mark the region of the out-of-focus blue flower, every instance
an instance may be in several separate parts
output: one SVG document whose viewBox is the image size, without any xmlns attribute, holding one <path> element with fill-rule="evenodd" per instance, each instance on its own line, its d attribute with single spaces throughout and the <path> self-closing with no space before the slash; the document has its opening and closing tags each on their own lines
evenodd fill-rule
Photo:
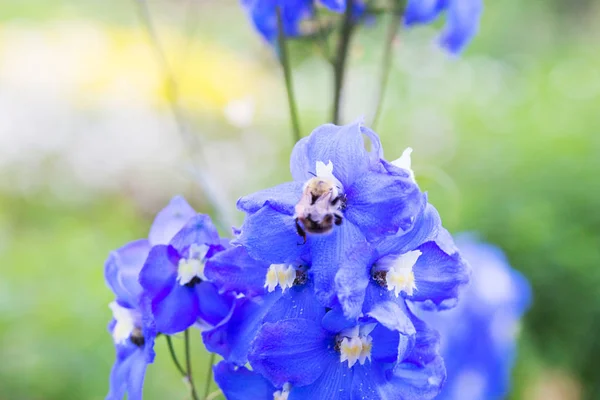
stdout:
<svg viewBox="0 0 600 400">
<path fill-rule="evenodd" d="M 273 286 L 285 287 L 293 277 L 298 265 L 310 266 L 308 273 L 312 276 L 316 294 L 324 306 L 333 307 L 336 303 L 335 276 L 341 264 L 355 245 L 379 241 L 387 236 L 412 229 L 417 216 L 425 208 L 426 199 L 407 171 L 381 160 L 382 152 L 379 139 L 374 132 L 357 122 L 346 126 L 323 125 L 297 143 L 292 153 L 290 164 L 293 181 L 243 197 L 238 202 L 238 208 L 248 214 L 236 243 L 244 246 L 250 256 L 271 266 L 282 265 L 268 276 Z M 365 149 L 364 139 L 371 141 L 371 152 Z M 353 264 L 357 271 L 362 271 L 363 265 Z"/>
<path fill-rule="evenodd" d="M 531 292 L 528 282 L 519 272 L 511 268 L 500 248 L 477 241 L 472 235 L 464 234 L 457 237 L 457 243 L 462 253 L 473 267 L 472 283 L 462 296 L 458 308 L 440 313 L 422 315 L 426 320 L 441 332 L 442 353 L 448 370 L 448 381 L 439 398 L 449 400 L 492 400 L 504 398 L 509 391 L 510 375 L 515 355 L 516 337 L 520 318 L 530 304 Z"/>
<path fill-rule="evenodd" d="M 434 21 L 445 10 L 448 17 L 440 37 L 440 45 L 451 53 L 455 54 L 460 53 L 477 32 L 479 27 L 479 22 L 483 7 L 483 0 L 408 0 L 404 17 L 404 22 L 406 26 L 413 26 L 417 24 L 426 24 Z"/>
<path fill-rule="evenodd" d="M 178 333 L 188 328 L 197 322 L 203 322 L 215 326 L 229 313 L 232 306 L 233 297 L 219 294 L 217 289 L 204 275 L 204 264 L 215 254 L 224 250 L 226 243 L 221 239 L 209 216 L 197 213 L 181 198 L 177 198 L 159 214 L 163 225 L 153 230 L 162 233 L 161 242 L 153 246 L 150 251 L 139 276 L 139 281 L 143 289 L 142 300 L 146 324 L 152 325 L 157 332 L 168 334 Z M 179 222 L 175 225 L 172 220 L 175 216 Z"/>
<path fill-rule="evenodd" d="M 150 247 L 148 240 L 138 240 L 112 252 L 105 265 L 105 278 L 108 285 L 116 296 L 116 300 L 109 304 L 114 317 L 109 325 L 109 331 L 114 340 L 116 351 L 116 360 L 110 375 L 107 400 L 121 400 L 126 392 L 131 400 L 141 399 L 144 379 L 147 364 L 153 361 L 154 357 L 153 347 L 155 332 L 143 328 L 142 315 L 139 304 L 139 297 L 142 289 L 137 281 L 137 277 L 147 255 Z"/>
<path fill-rule="evenodd" d="M 342 12 L 345 10 L 346 0 L 241 0 L 242 5 L 251 19 L 257 31 L 270 43 L 274 43 L 277 37 L 278 31 L 276 9 L 280 6 L 284 31 L 286 36 L 293 37 L 302 35 L 300 27 L 301 22 L 306 19 L 312 17 L 314 10 L 318 3 L 332 11 L 337 12 Z"/>
</svg>

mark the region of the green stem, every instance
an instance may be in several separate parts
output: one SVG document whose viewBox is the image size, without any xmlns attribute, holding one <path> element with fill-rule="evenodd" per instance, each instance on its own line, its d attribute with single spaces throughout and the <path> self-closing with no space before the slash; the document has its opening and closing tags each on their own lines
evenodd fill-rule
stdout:
<svg viewBox="0 0 600 400">
<path fill-rule="evenodd" d="M 290 113 L 293 131 L 293 137 L 295 142 L 299 141 L 301 137 L 300 131 L 301 133 L 293 86 L 291 68 L 285 35 L 280 7 L 277 7 L 277 14 L 278 36 L 279 57 L 283 69 Z"/>
<path fill-rule="evenodd" d="M 185 371 L 179 362 L 176 355 L 173 345 L 171 337 L 169 335 L 165 335 L 165 337 L 167 341 L 168 348 L 172 359 L 176 367 L 183 377 L 186 377 L 187 375 Z"/>
<path fill-rule="evenodd" d="M 334 70 L 334 102 L 332 120 L 333 124 L 339 124 L 340 116 L 341 97 L 348 51 L 351 38 L 355 26 L 352 13 L 353 11 L 353 0 L 348 0 L 346 6 L 340 39 L 338 43 L 336 58 L 335 58 L 333 66 Z"/>
<path fill-rule="evenodd" d="M 212 382 L 213 365 L 215 360 L 215 353 L 210 353 L 209 362 L 209 366 L 205 383 L 205 390 L 203 398 L 207 399 L 209 398 L 211 382 Z"/>
<path fill-rule="evenodd" d="M 189 329 L 184 330 L 185 346 L 186 367 L 187 371 L 187 378 L 190 385 L 191 395 L 193 400 L 199 400 L 195 387 L 193 380 L 191 364 L 190 345 L 189 333 Z"/>
<path fill-rule="evenodd" d="M 388 27 L 387 35 L 383 52 L 382 66 L 381 71 L 375 109 L 372 121 L 371 127 L 375 129 L 380 116 L 385 93 L 391 68 L 393 56 L 393 43 L 396 38 L 402 19 L 403 11 L 399 8 L 395 10 Z"/>
</svg>

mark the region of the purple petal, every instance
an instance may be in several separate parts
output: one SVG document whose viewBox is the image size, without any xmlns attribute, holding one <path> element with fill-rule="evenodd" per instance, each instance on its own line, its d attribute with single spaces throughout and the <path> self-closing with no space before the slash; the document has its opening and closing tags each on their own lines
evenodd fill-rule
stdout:
<svg viewBox="0 0 600 400">
<path fill-rule="evenodd" d="M 463 0 L 461 1 L 451 1 L 449 5 L 448 12 L 447 21 L 440 38 L 440 45 L 451 53 L 456 54 L 460 53 L 463 49 L 475 35 L 479 28 L 479 22 L 483 9 L 483 0 Z"/>
<path fill-rule="evenodd" d="M 238 200 L 237 205 L 238 209 L 247 213 L 253 213 L 259 210 L 267 204 L 277 211 L 284 214 L 293 215 L 295 206 L 299 201 L 302 194 L 303 183 L 296 181 L 283 183 L 277 186 L 260 191 L 243 197 Z"/>
<path fill-rule="evenodd" d="M 138 308 L 139 296 L 142 290 L 138 281 L 138 277 L 150 250 L 150 246 L 148 240 L 142 239 L 130 243 L 112 252 L 111 253 L 105 264 L 105 279 L 110 288 L 114 292 L 119 303 L 130 308 Z"/>
<path fill-rule="evenodd" d="M 347 208 L 344 216 L 359 227 L 367 236 L 370 241 L 377 239 L 383 236 L 397 233 L 399 229 L 405 230 L 411 227 L 419 213 L 424 209 L 426 200 L 424 195 L 408 176 L 404 176 L 387 173 L 379 173 L 371 172 L 362 175 L 347 192 Z"/>
<path fill-rule="evenodd" d="M 247 217 L 241 228 L 241 233 L 237 240 L 237 243 L 245 246 L 250 256 L 255 259 L 270 263 L 285 263 L 294 262 L 302 258 L 309 251 L 309 243 L 302 244 L 303 240 L 298 234 L 295 226 L 295 222 L 293 217 L 278 212 L 269 206 L 265 206 L 260 210 L 253 214 Z"/>
<path fill-rule="evenodd" d="M 158 213 L 150 229 L 149 236 L 149 240 L 152 245 L 164 244 L 166 246 L 174 236 L 185 224 L 188 220 L 196 214 L 194 210 L 182 196 L 175 196 L 165 208 Z"/>
<path fill-rule="evenodd" d="M 139 282 L 144 290 L 144 296 L 152 298 L 154 300 L 159 300 L 165 297 L 172 289 L 176 282 L 177 273 L 178 269 L 179 255 L 173 247 L 164 245 L 157 245 L 152 248 L 140 273 L 139 278 Z"/>
<path fill-rule="evenodd" d="M 362 308 L 365 296 L 365 292 L 370 279 L 370 271 L 372 250 L 368 244 L 365 242 L 356 245 L 349 252 L 347 256 L 343 258 L 342 263 L 335 276 L 335 291 L 339 302 L 346 316 L 350 318 L 356 318 L 362 312 Z"/>
<path fill-rule="evenodd" d="M 341 262 L 347 258 L 352 252 L 353 246 L 367 242 L 360 230 L 353 224 L 349 221 L 345 221 L 341 226 L 335 227 L 331 233 L 319 236 L 315 235 L 311 236 L 312 265 L 310 271 L 314 279 L 315 293 L 323 305 L 331 307 L 335 303 L 336 295 L 336 285 L 335 278 Z M 359 264 L 356 267 L 357 274 L 360 274 L 362 269 L 367 267 Z"/>
<path fill-rule="evenodd" d="M 323 125 L 315 129 L 308 138 L 301 140 L 295 147 L 291 156 L 290 167 L 294 180 L 304 182 L 314 176 L 317 160 L 327 164 L 330 160 L 333 164 L 333 174 L 342 184 L 345 188 L 351 186 L 355 180 L 367 170 L 369 165 L 369 155 L 365 148 L 363 134 L 361 130 L 361 122 L 356 122 L 348 125 L 340 126 L 329 124 Z"/>
<path fill-rule="evenodd" d="M 440 249 L 440 247 L 434 242 L 428 242 L 418 248 L 422 253 L 413 268 L 414 275 L 417 288 L 409 298 L 410 300 L 418 302 L 425 302 L 424 306 L 427 308 L 444 309 L 451 308 L 456 305 L 461 288 L 469 282 L 470 270 L 468 265 L 461 256 L 457 253 L 450 255 Z"/>
<path fill-rule="evenodd" d="M 255 260 L 249 256 L 246 250 L 243 246 L 237 246 L 216 254 L 207 261 L 204 272 L 208 280 L 215 283 L 219 287 L 221 291 L 233 291 L 243 293 L 250 297 L 264 293 L 264 285 L 267 271 L 270 264 Z"/>
<path fill-rule="evenodd" d="M 203 214 L 197 214 L 189 220 L 173 238 L 169 243 L 182 254 L 187 248 L 193 244 L 205 244 L 219 246 L 220 244 L 220 240 L 218 232 L 211 220 L 210 216 Z"/>
<path fill-rule="evenodd" d="M 212 325 L 216 325 L 228 315 L 233 305 L 233 297 L 229 295 L 220 295 L 216 286 L 209 282 L 200 282 L 194 286 L 199 304 L 199 316 L 205 321 Z"/>
<path fill-rule="evenodd" d="M 339 357 L 329 359 L 321 361 L 325 364 L 319 378 L 313 383 L 307 386 L 297 387 L 293 387 L 290 393 L 289 400 L 324 399 L 347 400 L 351 400 L 351 388 L 353 375 L 352 371 L 348 369 L 347 364 L 339 362 Z"/>
<path fill-rule="evenodd" d="M 181 332 L 193 325 L 199 317 L 199 301 L 194 289 L 186 286 L 181 286 L 177 284 L 169 294 L 161 300 L 152 302 L 152 311 L 157 331 L 164 334 L 173 334 Z"/>
<path fill-rule="evenodd" d="M 288 381 L 293 386 L 301 386 L 313 383 L 326 369 L 329 363 L 341 364 L 332 346 L 333 337 L 321 328 L 313 321 L 297 318 L 271 323 L 265 323 L 259 331 L 250 351 L 249 359 L 253 369 L 268 378 L 275 386 L 280 387 Z"/>
<path fill-rule="evenodd" d="M 244 367 L 237 367 L 224 361 L 222 361 L 213 367 L 215 381 L 225 396 L 229 400 L 273 400 L 273 393 L 278 390 L 266 379 L 259 374 Z"/>
</svg>

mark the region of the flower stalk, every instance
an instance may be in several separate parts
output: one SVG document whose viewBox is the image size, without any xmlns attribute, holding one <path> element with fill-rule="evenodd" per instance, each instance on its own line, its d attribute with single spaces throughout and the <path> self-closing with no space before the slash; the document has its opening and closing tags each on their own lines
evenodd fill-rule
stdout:
<svg viewBox="0 0 600 400">
<path fill-rule="evenodd" d="M 341 98 L 347 59 L 350 42 L 355 26 L 353 19 L 353 0 L 348 0 L 347 3 L 341 30 L 341 35 L 338 43 L 337 52 L 333 65 L 334 73 L 334 100 L 332 120 L 333 124 L 339 124 L 340 118 Z"/>
<path fill-rule="evenodd" d="M 279 58 L 284 74 L 285 85 L 288 99 L 289 109 L 291 120 L 294 143 L 300 140 L 301 134 L 296 102 L 293 86 L 291 67 L 283 23 L 281 8 L 277 7 L 276 11 L 277 17 L 277 24 L 278 32 L 277 39 L 279 51 Z"/>
</svg>

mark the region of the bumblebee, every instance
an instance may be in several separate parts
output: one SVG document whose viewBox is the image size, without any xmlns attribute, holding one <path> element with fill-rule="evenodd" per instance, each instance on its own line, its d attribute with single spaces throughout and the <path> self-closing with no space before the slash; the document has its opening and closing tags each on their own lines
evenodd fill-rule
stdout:
<svg viewBox="0 0 600 400">
<path fill-rule="evenodd" d="M 334 225 L 338 226 L 342 224 L 343 220 L 343 216 L 342 212 L 345 207 L 345 195 L 339 193 L 338 189 L 332 181 L 326 178 L 316 177 L 312 177 L 304 186 L 302 197 L 295 207 L 295 222 L 297 233 L 304 239 L 302 244 L 306 243 L 307 232 L 313 234 L 327 234 L 332 230 Z"/>
</svg>

